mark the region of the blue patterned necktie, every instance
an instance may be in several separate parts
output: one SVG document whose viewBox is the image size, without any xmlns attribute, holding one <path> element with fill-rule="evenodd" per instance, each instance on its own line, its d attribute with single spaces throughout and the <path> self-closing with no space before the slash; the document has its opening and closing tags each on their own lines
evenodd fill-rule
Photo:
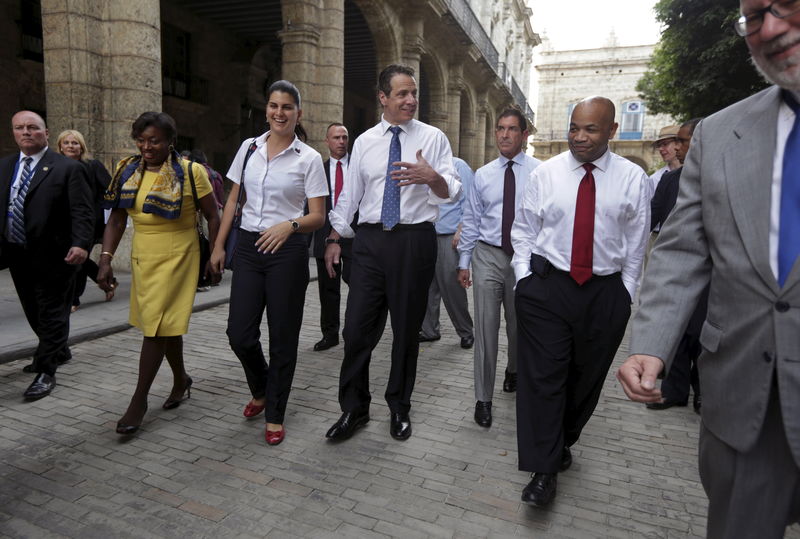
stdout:
<svg viewBox="0 0 800 539">
<path fill-rule="evenodd" d="M 790 93 L 784 91 L 784 98 L 787 103 L 795 112 L 795 121 L 786 142 L 783 159 L 781 186 L 778 251 L 778 284 L 783 287 L 800 252 L 800 106 Z"/>
<path fill-rule="evenodd" d="M 400 220 L 400 187 L 397 180 L 392 179 L 391 174 L 392 170 L 399 170 L 400 166 L 393 166 L 393 163 L 401 160 L 401 146 L 399 138 L 399 134 L 402 129 L 398 126 L 393 126 L 388 129 L 393 133 L 390 145 L 387 170 L 385 179 L 384 192 L 381 214 L 381 219 L 384 229 L 392 229 Z"/>
<path fill-rule="evenodd" d="M 11 240 L 16 243 L 24 244 L 26 239 L 25 232 L 24 203 L 27 193 L 30 181 L 33 175 L 33 168 L 31 167 L 32 157 L 25 157 L 23 170 L 20 179 L 20 184 L 15 198 L 12 205 L 12 213 L 10 233 Z"/>
</svg>

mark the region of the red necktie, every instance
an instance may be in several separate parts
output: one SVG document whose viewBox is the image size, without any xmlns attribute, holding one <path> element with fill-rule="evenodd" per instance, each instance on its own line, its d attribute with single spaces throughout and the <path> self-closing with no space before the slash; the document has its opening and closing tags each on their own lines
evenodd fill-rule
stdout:
<svg viewBox="0 0 800 539">
<path fill-rule="evenodd" d="M 501 248 L 507 255 L 512 256 L 514 253 L 510 235 L 515 215 L 515 192 L 516 188 L 515 181 L 515 176 L 512 167 L 514 161 L 508 161 L 504 177 L 503 206 L 502 212 L 501 235 Z"/>
<path fill-rule="evenodd" d="M 343 187 L 343 171 L 341 161 L 337 161 L 335 176 L 334 201 L 334 206 L 338 203 L 338 199 Z"/>
<path fill-rule="evenodd" d="M 592 277 L 593 242 L 595 211 L 595 184 L 592 172 L 596 165 L 587 163 L 582 166 L 586 171 L 580 183 L 577 195 L 573 234 L 571 258 L 570 275 L 580 286 Z"/>
</svg>

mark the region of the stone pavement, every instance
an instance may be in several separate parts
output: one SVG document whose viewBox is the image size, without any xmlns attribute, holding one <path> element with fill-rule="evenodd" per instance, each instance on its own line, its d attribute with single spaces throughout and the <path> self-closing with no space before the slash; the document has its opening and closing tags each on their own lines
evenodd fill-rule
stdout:
<svg viewBox="0 0 800 539">
<path fill-rule="evenodd" d="M 168 368 L 164 366 L 151 391 L 150 410 L 138 435 L 125 441 L 113 429 L 126 406 L 135 382 L 141 336 L 135 328 L 74 344 L 72 361 L 58 371 L 58 385 L 52 396 L 30 404 L 20 398 L 31 377 L 20 372 L 25 360 L 0 364 L 0 537 L 161 538 L 218 537 L 636 537 L 703 537 L 707 501 L 698 480 L 696 457 L 698 418 L 688 407 L 654 413 L 627 401 L 611 375 L 596 413 L 574 450 L 575 465 L 559 477 L 559 496 L 547 511 L 521 505 L 518 498 L 529 477 L 517 469 L 514 396 L 501 392 L 499 378 L 494 399 L 495 422 L 490 430 L 473 423 L 472 352 L 461 349 L 451 324 L 443 317 L 442 340 L 422 345 L 412 411 L 413 435 L 407 442 L 396 442 L 388 435 L 388 411 L 383 400 L 391 342 L 386 335 L 376 349 L 370 378 L 375 397 L 369 424 L 349 441 L 336 445 L 325 442 L 324 433 L 338 416 L 337 387 L 342 345 L 318 354 L 311 349 L 319 336 L 316 284 L 310 283 L 298 365 L 286 420 L 287 438 L 280 446 L 270 447 L 263 442 L 263 417 L 247 420 L 240 413 L 249 396 L 241 368 L 225 339 L 226 304 L 195 313 L 184 345 L 188 369 L 194 381 L 191 399 L 171 412 L 160 409 L 172 386 Z M 800 538 L 800 528 L 794 527 L 787 536 Z M 626 355 L 627 338 L 615 364 Z"/>
</svg>

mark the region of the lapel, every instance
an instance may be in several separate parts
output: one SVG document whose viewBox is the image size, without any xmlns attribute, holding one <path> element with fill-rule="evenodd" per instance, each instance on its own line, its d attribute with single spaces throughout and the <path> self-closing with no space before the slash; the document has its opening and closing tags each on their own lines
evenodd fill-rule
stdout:
<svg viewBox="0 0 800 539">
<path fill-rule="evenodd" d="M 324 170 L 328 184 L 329 190 L 329 194 L 325 197 L 326 205 L 326 222 L 328 213 L 332 210 L 331 196 L 333 193 L 334 187 L 331 182 L 330 173 L 330 158 L 323 163 Z"/>
<path fill-rule="evenodd" d="M 40 161 L 37 165 L 34 175 L 30 183 L 25 201 L 25 205 L 27 205 L 31 199 L 31 195 L 42 182 L 53 170 L 56 161 L 55 154 L 48 148 Z"/>
<path fill-rule="evenodd" d="M 16 161 L 19 155 L 19 151 L 12 156 L 8 156 L 1 161 L 2 165 L 0 165 L 0 206 L 5 210 L 7 206 L 11 183 Z"/>
<path fill-rule="evenodd" d="M 781 102 L 780 89 L 773 86 L 754 100 L 747 111 L 733 129 L 730 141 L 723 152 L 723 164 L 725 180 L 735 221 L 751 263 L 767 286 L 777 295 L 779 289 L 769 262 L 769 231 L 773 162 L 776 143 L 776 129 L 778 113 Z"/>
</svg>

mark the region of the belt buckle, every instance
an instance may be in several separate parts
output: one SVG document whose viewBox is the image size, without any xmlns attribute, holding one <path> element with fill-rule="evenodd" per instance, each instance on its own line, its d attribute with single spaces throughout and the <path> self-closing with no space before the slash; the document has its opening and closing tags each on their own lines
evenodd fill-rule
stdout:
<svg viewBox="0 0 800 539">
<path fill-rule="evenodd" d="M 382 231 L 387 232 L 388 232 L 392 231 L 394 227 L 387 227 L 386 225 L 382 223 Z"/>
</svg>

